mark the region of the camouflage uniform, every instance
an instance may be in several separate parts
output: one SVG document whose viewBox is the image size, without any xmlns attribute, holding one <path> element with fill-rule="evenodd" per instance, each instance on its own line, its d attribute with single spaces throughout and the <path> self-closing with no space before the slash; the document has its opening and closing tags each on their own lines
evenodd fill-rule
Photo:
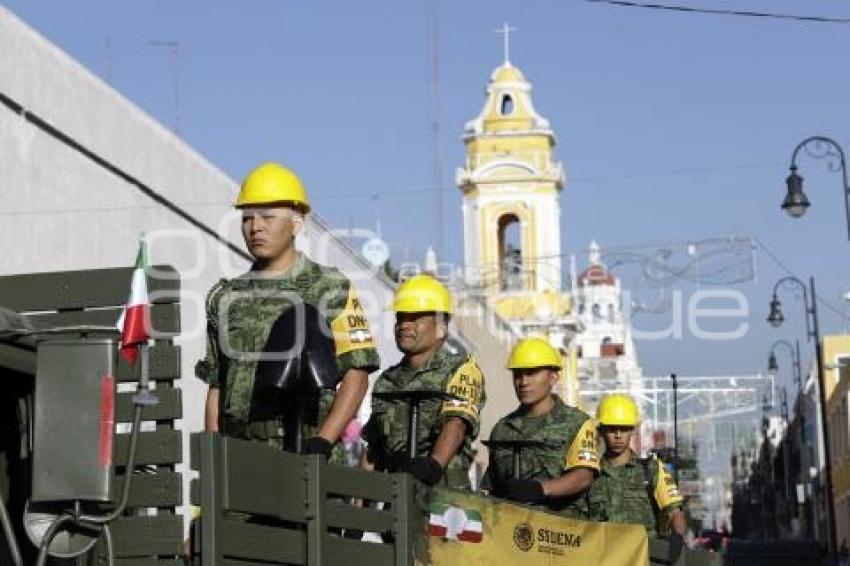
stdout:
<svg viewBox="0 0 850 566">
<path fill-rule="evenodd" d="M 320 265 L 299 253 L 295 264 L 285 275 L 271 278 L 259 278 L 250 273 L 231 280 L 222 280 L 211 289 L 207 299 L 207 356 L 196 364 L 196 375 L 213 387 L 220 388 L 219 429 L 224 435 L 262 441 L 281 449 L 285 432 L 282 420 L 257 419 L 251 410 L 258 353 L 262 352 L 272 326 L 283 311 L 299 300 L 314 306 L 323 314 L 333 334 L 338 371 L 341 378 L 349 369 L 356 368 L 371 372 L 379 367 L 379 358 L 369 331 L 367 319 L 350 281 L 337 270 Z M 333 402 L 334 392 L 323 390 L 320 395 L 318 411 L 313 413 L 304 431 L 305 438 L 316 435 Z M 336 445 L 331 461 L 344 461 L 344 451 Z"/>
<path fill-rule="evenodd" d="M 485 401 L 484 380 L 483 374 L 471 355 L 453 355 L 443 348 L 435 353 L 428 362 L 416 369 L 406 365 L 405 360 L 383 372 L 374 385 L 373 393 L 422 390 L 443 391 L 464 399 L 455 401 L 425 400 L 421 402 L 419 423 L 417 431 L 418 456 L 430 456 L 444 422 L 450 417 L 460 417 L 469 427 L 459 450 L 447 466 L 438 486 L 466 490 L 470 489 L 468 474 L 473 457 L 472 442 L 479 433 L 479 415 Z M 398 464 L 407 454 L 407 429 L 408 407 L 404 401 L 386 401 L 373 396 L 371 417 L 361 433 L 368 446 L 370 458 L 379 470 L 397 471 Z"/>
<path fill-rule="evenodd" d="M 521 407 L 499 420 L 491 432 L 490 440 L 497 441 L 525 440 L 544 442 L 548 447 L 523 447 L 520 454 L 520 467 L 518 479 L 542 481 L 559 477 L 570 470 L 583 467 L 598 472 L 599 468 L 598 444 L 595 423 L 586 413 L 565 404 L 556 395 L 554 407 L 547 413 L 536 417 L 530 415 Z M 513 449 L 506 447 L 491 447 L 489 465 L 481 487 L 498 491 L 498 487 L 513 478 Z M 593 517 L 586 492 L 567 497 L 547 498 L 546 505 L 550 510 L 567 517 L 586 519 Z"/>
<path fill-rule="evenodd" d="M 669 514 L 682 505 L 682 498 L 673 479 L 666 471 L 662 461 L 654 457 L 643 460 L 633 453 L 631 459 L 622 466 L 612 467 L 604 457 L 600 476 L 590 489 L 590 500 L 598 510 L 597 520 L 619 523 L 644 524 L 649 536 L 656 536 L 658 519 Z"/>
</svg>

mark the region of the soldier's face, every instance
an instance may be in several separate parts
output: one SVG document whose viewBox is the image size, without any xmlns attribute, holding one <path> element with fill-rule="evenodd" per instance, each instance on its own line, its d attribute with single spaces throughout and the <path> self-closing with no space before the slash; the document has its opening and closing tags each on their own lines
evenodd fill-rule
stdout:
<svg viewBox="0 0 850 566">
<path fill-rule="evenodd" d="M 269 206 L 265 207 L 254 207 L 242 209 L 242 234 L 247 247 L 254 258 L 260 260 L 275 260 L 294 248 L 294 237 L 300 228 L 303 222 L 301 215 L 291 208 L 284 206 Z"/>
<path fill-rule="evenodd" d="M 533 406 L 545 400 L 551 393 L 552 389 L 557 382 L 558 376 L 557 372 L 549 368 L 526 368 L 513 370 L 513 382 L 516 395 L 520 403 L 525 406 Z"/>
<path fill-rule="evenodd" d="M 396 316 L 396 320 L 394 329 L 396 343 L 399 350 L 408 355 L 420 353 L 437 347 L 442 337 L 441 332 L 441 325 L 438 323 L 436 313 L 406 313 L 398 312 Z"/>
<path fill-rule="evenodd" d="M 622 426 L 601 426 L 601 430 L 606 446 L 606 453 L 611 456 L 617 456 L 623 453 L 629 446 L 634 431 L 634 427 Z"/>
</svg>

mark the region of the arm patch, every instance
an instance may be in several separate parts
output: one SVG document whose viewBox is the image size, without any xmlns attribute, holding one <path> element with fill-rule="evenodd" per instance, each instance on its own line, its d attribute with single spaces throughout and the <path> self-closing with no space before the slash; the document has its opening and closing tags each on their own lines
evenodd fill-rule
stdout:
<svg viewBox="0 0 850 566">
<path fill-rule="evenodd" d="M 453 374 L 446 383 L 444 391 L 459 398 L 455 400 L 448 400 L 443 402 L 440 411 L 442 416 L 462 416 L 474 423 L 477 423 L 484 399 L 484 376 L 474 359 L 470 356 Z"/>
<path fill-rule="evenodd" d="M 373 339 L 365 312 L 352 285 L 349 289 L 346 304 L 343 310 L 331 323 L 331 327 L 337 356 L 356 350 L 369 349 L 375 348 Z"/>
<path fill-rule="evenodd" d="M 682 504 L 683 499 L 673 478 L 667 471 L 662 461 L 660 459 L 655 461 L 657 462 L 657 469 L 656 480 L 654 488 L 654 497 L 659 509 L 665 509 Z"/>
<path fill-rule="evenodd" d="M 573 468 L 582 467 L 589 468 L 598 471 L 600 470 L 600 463 L 596 425 L 593 419 L 588 418 L 583 423 L 574 438 L 566 454 L 564 464 L 564 470 L 569 470 Z"/>
</svg>

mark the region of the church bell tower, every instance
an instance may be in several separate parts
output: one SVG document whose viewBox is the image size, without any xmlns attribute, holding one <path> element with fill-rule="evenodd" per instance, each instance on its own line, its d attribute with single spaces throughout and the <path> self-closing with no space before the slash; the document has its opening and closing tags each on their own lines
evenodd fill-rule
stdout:
<svg viewBox="0 0 850 566">
<path fill-rule="evenodd" d="M 573 343 L 580 324 L 573 312 L 572 294 L 563 288 L 560 215 L 560 195 L 565 186 L 564 168 L 554 155 L 555 135 L 548 121 L 538 113 L 533 104 L 532 87 L 521 71 L 509 61 L 507 30 L 505 26 L 505 61 L 493 71 L 487 84 L 484 104 L 478 116 L 466 124 L 463 135 L 466 151 L 465 165 L 456 171 L 456 184 L 463 193 L 462 206 L 464 237 L 464 280 L 467 291 L 482 297 L 491 310 L 521 336 L 544 335 L 564 356 L 565 367 L 560 392 L 568 403 L 578 404 L 576 351 Z"/>
<path fill-rule="evenodd" d="M 555 136 L 547 120 L 539 115 L 533 106 L 532 89 L 520 70 L 506 60 L 494 70 L 487 86 L 485 103 L 480 115 L 466 124 L 463 137 L 466 147 L 466 164 L 456 172 L 456 182 L 463 194 L 465 278 L 467 285 L 482 288 L 485 292 L 520 291 L 530 293 L 561 292 L 561 263 L 559 194 L 566 184 L 563 168 L 553 154 Z"/>
</svg>

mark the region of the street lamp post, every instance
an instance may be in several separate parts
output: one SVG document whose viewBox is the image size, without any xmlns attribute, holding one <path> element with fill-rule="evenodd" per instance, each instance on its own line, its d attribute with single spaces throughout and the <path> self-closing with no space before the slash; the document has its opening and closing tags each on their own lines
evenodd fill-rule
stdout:
<svg viewBox="0 0 850 566">
<path fill-rule="evenodd" d="M 763 479 L 761 483 L 762 497 L 762 518 L 760 522 L 763 529 L 765 538 L 770 539 L 776 538 L 779 527 L 776 499 L 776 488 L 773 445 L 771 440 L 769 416 L 772 406 L 768 398 L 767 392 L 765 392 L 762 401 L 762 418 L 761 429 L 762 433 L 761 458 L 763 462 L 761 471 Z"/>
<path fill-rule="evenodd" d="M 789 451 L 790 445 L 787 440 L 787 433 L 785 445 L 783 448 L 783 467 L 784 489 L 784 494 L 786 507 L 790 501 L 789 476 L 790 472 L 789 457 Z M 787 387 L 781 386 L 782 400 L 780 408 L 780 412 L 786 432 L 789 424 L 787 397 Z"/>
<path fill-rule="evenodd" d="M 837 159 L 843 176 L 843 184 L 848 235 L 850 241 L 850 186 L 844 153 L 839 144 L 830 138 L 823 136 L 812 136 L 805 139 L 797 145 L 792 154 L 790 168 L 790 173 L 786 180 L 787 190 L 786 196 L 781 206 L 790 216 L 797 218 L 803 215 L 811 204 L 803 190 L 803 177 L 797 174 L 796 160 L 800 150 L 805 148 L 808 154 L 815 158 Z M 831 165 L 830 170 L 839 170 Z M 811 147 L 819 148 L 812 151 Z"/>
<path fill-rule="evenodd" d="M 771 346 L 768 359 L 768 371 L 771 375 L 775 375 L 779 368 L 776 357 L 776 352 L 780 346 L 785 348 L 790 356 L 792 364 L 794 380 L 798 388 L 795 404 L 796 408 L 796 418 L 798 422 L 798 431 L 800 451 L 800 483 L 803 489 L 803 501 L 797 514 L 802 527 L 805 523 L 805 502 L 807 490 L 807 484 L 808 468 L 806 462 L 806 452 L 804 431 L 805 425 L 805 415 L 803 409 L 803 384 L 800 360 L 800 349 L 799 340 L 795 340 L 794 346 L 788 340 L 777 340 Z M 787 422 L 788 409 L 787 404 L 787 392 L 783 386 L 783 405 Z"/>
<path fill-rule="evenodd" d="M 678 403 L 677 394 L 677 374 L 671 373 L 673 392 L 673 452 L 674 480 L 678 486 L 679 484 L 679 469 L 678 446 L 678 422 L 677 407 Z"/>
<path fill-rule="evenodd" d="M 784 320 L 780 302 L 777 295 L 779 286 L 785 282 L 793 282 L 802 290 L 806 316 L 807 339 L 814 340 L 818 379 L 818 384 L 821 424 L 821 428 L 824 444 L 825 474 L 825 491 L 827 502 L 827 518 L 828 538 L 827 543 L 831 553 L 835 554 L 836 546 L 836 536 L 835 515 L 832 482 L 832 471 L 829 429 L 827 422 L 827 410 L 825 394 L 825 376 L 823 364 L 823 355 L 818 321 L 814 278 L 810 276 L 808 294 L 806 286 L 799 278 L 788 276 L 779 280 L 774 286 L 769 315 L 766 320 L 775 327 L 780 326 Z"/>
</svg>

